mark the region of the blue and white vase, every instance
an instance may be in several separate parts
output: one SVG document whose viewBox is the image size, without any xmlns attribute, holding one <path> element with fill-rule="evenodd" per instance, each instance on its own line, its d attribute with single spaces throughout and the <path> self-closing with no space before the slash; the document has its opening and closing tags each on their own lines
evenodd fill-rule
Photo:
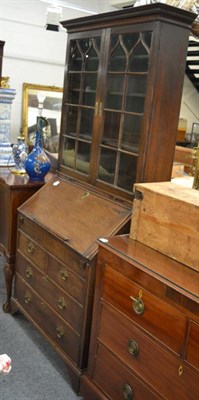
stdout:
<svg viewBox="0 0 199 400">
<path fill-rule="evenodd" d="M 26 143 L 25 144 L 25 139 L 23 136 L 19 136 L 17 139 L 17 144 L 15 144 L 12 146 L 12 150 L 15 164 L 15 166 L 11 171 L 12 173 L 17 174 L 24 174 L 26 173 L 25 166 L 25 161 L 28 155 L 28 147 Z"/>
<path fill-rule="evenodd" d="M 30 181 L 44 181 L 44 178 L 49 171 L 50 169 L 50 161 L 44 150 L 43 145 L 43 129 L 46 125 L 46 119 L 42 117 L 38 117 L 37 125 L 36 134 L 35 144 L 33 149 L 26 159 L 25 162 L 25 169 L 27 173 L 29 176 Z"/>
</svg>

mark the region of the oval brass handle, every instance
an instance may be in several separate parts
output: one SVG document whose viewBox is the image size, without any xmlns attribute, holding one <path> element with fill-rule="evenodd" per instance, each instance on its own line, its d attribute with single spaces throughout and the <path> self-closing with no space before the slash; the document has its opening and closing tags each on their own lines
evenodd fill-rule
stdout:
<svg viewBox="0 0 199 400">
<path fill-rule="evenodd" d="M 122 390 L 123 396 L 125 400 L 132 400 L 133 398 L 133 391 L 130 385 L 125 383 L 124 385 L 123 383 Z"/>
<path fill-rule="evenodd" d="M 129 339 L 128 346 L 128 350 L 131 355 L 135 357 L 138 356 L 139 352 L 139 347 L 136 341 L 132 339 L 130 341 Z"/>
<path fill-rule="evenodd" d="M 33 254 L 35 250 L 35 246 L 34 246 L 33 242 L 30 241 L 27 246 L 27 250 L 29 254 Z"/>
<path fill-rule="evenodd" d="M 33 275 L 33 271 L 31 267 L 30 266 L 26 268 L 26 276 L 27 278 L 31 278 Z"/>
<path fill-rule="evenodd" d="M 67 307 L 66 301 L 65 301 L 64 297 L 60 297 L 58 300 L 58 305 L 61 310 L 62 310 Z"/>
<path fill-rule="evenodd" d="M 135 313 L 140 315 L 144 313 L 144 309 L 145 309 L 143 300 L 142 299 L 138 297 L 139 298 L 135 298 L 132 296 L 129 297 L 133 300 L 133 308 L 135 312 Z"/>
<path fill-rule="evenodd" d="M 62 269 L 59 271 L 59 273 L 63 281 L 64 280 L 65 281 L 68 277 L 69 279 L 69 275 L 67 271 L 68 270 Z"/>
<path fill-rule="evenodd" d="M 26 293 L 24 297 L 25 303 L 27 304 L 31 303 L 32 299 L 31 295 L 28 293 Z"/>
<path fill-rule="evenodd" d="M 20 216 L 20 221 L 23 225 L 24 223 L 24 217 Z"/>
<path fill-rule="evenodd" d="M 62 338 L 64 335 L 64 331 L 62 327 L 58 327 L 56 328 L 57 336 L 58 338 Z"/>
</svg>

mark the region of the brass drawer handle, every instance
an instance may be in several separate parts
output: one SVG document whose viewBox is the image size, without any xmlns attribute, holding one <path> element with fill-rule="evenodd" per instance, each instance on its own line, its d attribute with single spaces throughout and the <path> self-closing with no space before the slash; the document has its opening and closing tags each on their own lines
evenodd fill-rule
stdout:
<svg viewBox="0 0 199 400">
<path fill-rule="evenodd" d="M 62 297 L 61 296 L 58 300 L 58 305 L 61 310 L 62 310 L 67 307 L 67 303 L 66 303 L 64 298 Z"/>
<path fill-rule="evenodd" d="M 132 400 L 133 398 L 133 391 L 130 385 L 125 383 L 124 385 L 123 383 L 122 390 L 123 398 L 126 400 Z"/>
<path fill-rule="evenodd" d="M 136 341 L 132 339 L 130 341 L 129 339 L 128 346 L 128 350 L 131 355 L 135 357 L 138 356 L 139 352 L 139 347 Z"/>
<path fill-rule="evenodd" d="M 45 303 L 43 302 L 41 302 L 41 306 L 44 311 L 46 311 L 47 307 Z"/>
<path fill-rule="evenodd" d="M 26 275 L 26 276 L 28 279 L 32 277 L 33 275 L 33 271 L 31 267 L 30 266 L 26 268 L 26 273 L 25 271 Z"/>
<path fill-rule="evenodd" d="M 27 250 L 29 254 L 33 254 L 35 250 L 35 246 L 34 246 L 33 242 L 30 241 L 27 246 Z"/>
<path fill-rule="evenodd" d="M 69 275 L 66 269 L 61 269 L 59 272 L 60 275 L 62 280 L 64 280 L 64 281 L 69 278 Z"/>
<path fill-rule="evenodd" d="M 140 315 L 144 313 L 144 309 L 145 309 L 143 300 L 142 299 L 138 297 L 139 298 L 135 298 L 132 296 L 130 296 L 131 300 L 133 300 L 133 308 L 136 314 Z"/>
<path fill-rule="evenodd" d="M 64 335 L 64 331 L 62 327 L 57 327 L 56 330 L 57 336 L 58 338 L 62 338 Z"/>
<path fill-rule="evenodd" d="M 20 216 L 20 218 L 19 218 L 21 223 L 24 224 L 24 217 Z"/>
<path fill-rule="evenodd" d="M 31 303 L 32 299 L 31 295 L 28 293 L 26 293 L 24 297 L 25 303 L 27 304 Z"/>
<path fill-rule="evenodd" d="M 49 283 L 47 282 L 49 281 L 47 276 L 43 276 L 42 279 L 45 284 Z"/>
</svg>

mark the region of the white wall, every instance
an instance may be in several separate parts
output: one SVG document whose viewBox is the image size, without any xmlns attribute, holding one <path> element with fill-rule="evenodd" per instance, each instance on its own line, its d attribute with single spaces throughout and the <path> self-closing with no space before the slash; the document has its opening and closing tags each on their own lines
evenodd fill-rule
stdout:
<svg viewBox="0 0 199 400">
<path fill-rule="evenodd" d="M 182 100 L 181 103 L 180 118 L 183 118 L 187 120 L 187 134 L 191 134 L 192 124 L 193 122 L 199 123 L 199 94 L 198 92 L 193 85 L 186 75 L 185 76 L 183 90 Z"/>
<path fill-rule="evenodd" d="M 3 63 L 3 76 L 10 76 L 9 83 L 10 87 L 16 89 L 16 97 L 12 104 L 10 141 L 15 143 L 22 124 L 22 88 L 23 82 L 53 86 L 63 87 L 64 68 L 66 48 L 67 36 L 65 29 L 61 26 L 59 32 L 47 31 L 45 27 L 47 19 L 47 8 L 50 4 L 37 0 L 0 0 L 0 40 L 5 41 Z M 110 10 L 109 0 L 100 1 L 94 0 L 72 0 L 68 3 L 73 3 L 85 9 L 92 10 L 97 13 Z M 87 12 L 79 11 L 63 7 L 61 20 L 64 20 L 91 15 Z"/>
</svg>

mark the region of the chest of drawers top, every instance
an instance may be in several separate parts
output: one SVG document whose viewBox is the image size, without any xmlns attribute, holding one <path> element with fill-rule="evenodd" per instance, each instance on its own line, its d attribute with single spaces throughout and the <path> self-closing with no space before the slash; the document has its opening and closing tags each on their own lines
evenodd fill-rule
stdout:
<svg viewBox="0 0 199 400">
<path fill-rule="evenodd" d="M 110 265 L 114 270 L 120 273 L 124 277 L 131 280 L 160 298 L 183 311 L 194 315 L 194 319 L 199 320 L 199 273 L 186 266 L 155 250 L 146 246 L 139 242 L 129 238 L 127 234 L 113 237 L 108 239 L 107 243 L 99 242 L 100 246 L 99 260 L 100 264 L 106 261 L 106 265 Z"/>
</svg>

